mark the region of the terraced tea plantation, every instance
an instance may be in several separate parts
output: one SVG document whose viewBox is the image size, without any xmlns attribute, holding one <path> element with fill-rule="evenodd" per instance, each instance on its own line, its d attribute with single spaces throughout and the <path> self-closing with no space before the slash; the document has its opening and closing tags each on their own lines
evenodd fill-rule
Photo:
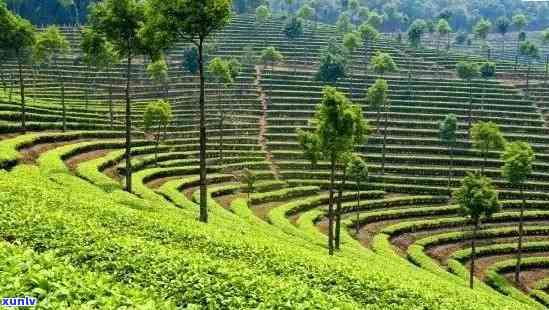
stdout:
<svg viewBox="0 0 549 310">
<path fill-rule="evenodd" d="M 34 296 L 39 308 L 237 309 L 540 309 L 549 306 L 549 90 L 544 81 L 545 69 L 540 61 L 528 71 L 528 85 L 523 78 L 529 69 L 524 62 L 515 70 L 512 55 L 493 59 L 497 67 L 494 79 L 460 79 L 455 71 L 461 61 L 484 62 L 486 58 L 455 47 L 448 53 L 430 45 L 417 49 L 386 35 L 357 48 L 348 59 L 351 73 L 330 84 L 357 105 L 371 128 L 367 139 L 355 147 L 353 154 L 368 164 L 368 179 L 359 184 L 347 177 L 339 162 L 332 185 L 330 161 L 325 156 L 313 165 L 298 140 L 298 130 L 315 130 L 311 121 L 322 101 L 326 84 L 315 77 L 331 37 L 342 38 L 331 25 L 305 23 L 303 34 L 289 40 L 284 32 L 284 21 L 277 17 L 258 25 L 253 15 L 234 15 L 229 24 L 207 39 L 205 66 L 213 59 L 237 59 L 242 66 L 230 83 L 222 82 L 207 68 L 205 86 L 206 164 L 208 223 L 199 221 L 200 189 L 200 77 L 183 62 L 192 45 L 181 40 L 164 51 L 168 70 L 162 84 L 150 78 L 150 58 L 137 54 L 129 67 L 124 59 L 108 68 L 87 64 L 81 28 L 59 27 L 71 49 L 50 63 L 20 64 L 12 54 L 1 62 L 0 123 L 0 297 Z M 472 140 L 469 127 L 479 122 L 494 122 L 507 142 L 528 141 L 536 155 L 526 182 L 513 185 L 502 175 L 503 149 L 481 151 Z M 501 209 L 483 220 L 478 231 L 453 194 L 469 173 L 482 169 L 497 191 Z M 170 103 L 172 117 L 157 134 L 144 117 L 150 103 L 161 99 Z M 333 255 L 328 255 L 329 205 L 338 201 L 341 221 L 340 247 Z M 378 111 L 367 98 L 368 89 L 380 77 L 388 82 L 387 108 Z M 452 152 L 440 138 L 439 125 L 449 113 L 458 119 Z M 382 52 L 393 58 L 398 70 L 380 75 L 369 67 L 370 60 Z M 274 47 L 284 59 L 263 63 L 260 56 L 266 47 Z M 126 77 L 131 77 L 131 117 L 126 118 Z M 519 233 L 521 237 L 520 283 L 514 280 Z M 468 288 L 473 243 L 475 247 L 474 289 Z M 127 154 L 126 126 L 129 119 L 132 125 L 131 143 Z M 23 81 L 25 88 L 24 108 L 19 87 Z M 130 174 L 132 191 L 125 191 Z M 335 188 L 335 199 L 330 199 L 330 188 Z"/>
</svg>

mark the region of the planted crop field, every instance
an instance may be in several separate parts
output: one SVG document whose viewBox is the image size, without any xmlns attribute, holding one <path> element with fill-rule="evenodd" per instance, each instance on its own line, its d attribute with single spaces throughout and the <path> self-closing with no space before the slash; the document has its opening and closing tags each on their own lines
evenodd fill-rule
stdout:
<svg viewBox="0 0 549 310">
<path fill-rule="evenodd" d="M 459 43 L 458 32 L 422 32 L 417 43 L 414 21 L 407 32 L 389 31 L 390 22 L 377 26 L 370 18 L 358 24 L 359 14 L 350 14 L 349 29 L 307 17 L 300 1 L 290 13 L 255 10 L 237 14 L 229 1 L 104 0 L 88 10 L 88 23 L 78 26 L 32 26 L 0 0 L 0 87 L 0 295 L 6 307 L 33 300 L 37 309 L 543 309 L 549 307 L 549 98 L 547 53 L 548 31 L 509 32 L 504 42 L 495 29 L 483 38 Z M 194 21 L 184 9 L 197 10 Z"/>
</svg>

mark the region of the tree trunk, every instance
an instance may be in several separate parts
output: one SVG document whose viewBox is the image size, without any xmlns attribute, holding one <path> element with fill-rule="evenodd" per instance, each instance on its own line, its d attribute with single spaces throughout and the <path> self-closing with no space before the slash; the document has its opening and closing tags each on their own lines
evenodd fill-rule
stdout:
<svg viewBox="0 0 549 310">
<path fill-rule="evenodd" d="M 451 186 L 453 170 L 453 152 L 451 144 L 450 146 L 449 144 L 448 148 L 450 159 L 449 171 L 448 176 L 448 193 L 450 199 L 452 195 Z"/>
<path fill-rule="evenodd" d="M 161 132 L 161 126 L 160 122 L 158 122 L 157 129 L 157 131 L 155 139 L 155 154 L 154 165 L 157 166 L 158 162 L 158 153 L 160 140 Z"/>
<path fill-rule="evenodd" d="M 204 70 L 203 47 L 204 39 L 201 37 L 198 45 L 199 55 L 199 67 L 200 89 L 199 101 L 200 117 L 200 157 L 199 155 L 200 163 L 200 210 L 199 219 L 201 222 L 208 223 L 207 195 L 207 181 L 206 152 L 206 131 L 205 108 L 205 83 Z"/>
<path fill-rule="evenodd" d="M 485 168 L 487 164 L 487 151 L 485 150 L 482 151 L 483 162 L 481 168 L 481 174 L 484 175 Z"/>
<path fill-rule="evenodd" d="M 389 114 L 387 102 L 385 100 L 384 105 L 385 116 L 384 125 L 383 141 L 382 150 L 382 168 L 381 175 L 384 176 L 385 172 L 386 151 L 386 145 L 388 126 L 388 112 Z M 383 183 L 385 183 L 384 180 Z"/>
<path fill-rule="evenodd" d="M 471 243 L 471 261 L 470 274 L 469 285 L 472 290 L 474 286 L 474 276 L 475 268 L 476 248 L 476 239 L 477 233 L 480 223 L 480 219 L 476 219 L 475 221 Z"/>
<path fill-rule="evenodd" d="M 64 77 L 63 77 L 61 72 L 59 72 L 59 76 L 61 81 L 61 94 L 62 114 L 62 131 L 65 132 L 66 130 L 66 113 L 65 94 L 65 86 Z"/>
<path fill-rule="evenodd" d="M 545 72 L 543 76 L 543 85 L 547 86 L 547 75 L 549 75 L 549 55 L 548 55 L 546 56 L 545 57 Z"/>
<path fill-rule="evenodd" d="M 502 53 L 501 57 L 504 58 L 505 52 L 505 34 L 502 34 Z"/>
<path fill-rule="evenodd" d="M 22 132 L 25 133 L 26 131 L 26 115 L 25 94 L 25 87 L 23 75 L 22 60 L 22 56 L 19 51 L 17 52 L 18 64 L 19 81 L 20 87 L 21 113 L 21 120 Z"/>
<path fill-rule="evenodd" d="M 89 101 L 90 89 L 90 85 L 89 83 L 86 87 L 85 94 L 85 110 L 86 112 L 88 111 Z M 87 78 L 91 78 L 91 70 L 89 65 L 88 65 L 86 70 Z M 131 56 L 128 57 L 128 62 L 130 62 L 129 58 L 131 58 Z M 128 69 L 128 72 L 130 72 L 130 69 Z M 130 66 L 130 64 L 127 65 Z M 126 78 L 129 79 L 129 77 Z M 128 88 L 128 85 L 127 86 Z"/>
<path fill-rule="evenodd" d="M 218 129 L 219 133 L 219 161 L 222 165 L 223 161 L 223 150 L 224 144 L 223 146 L 224 140 L 224 121 L 225 113 L 223 104 L 222 99 L 222 93 L 219 89 L 218 92 L 218 101 L 220 114 L 219 127 Z"/>
<path fill-rule="evenodd" d="M 359 224 L 360 216 L 360 211 L 359 213 L 361 200 L 360 197 L 360 182 L 361 181 L 357 182 L 357 201 L 356 220 L 356 233 L 357 237 L 359 235 L 360 227 L 360 222 Z"/>
<path fill-rule="evenodd" d="M 125 93 L 126 108 L 125 123 L 126 138 L 125 145 L 125 152 L 126 172 L 125 170 L 126 178 L 126 191 L 130 193 L 132 192 L 132 174 L 131 151 L 131 142 L 132 144 L 131 135 L 132 134 L 131 105 L 130 91 L 131 83 L 131 77 L 132 55 L 130 50 L 128 55 L 127 62 L 126 82 Z"/>
<path fill-rule="evenodd" d="M 530 97 L 529 90 L 529 82 L 531 70 L 531 61 L 529 58 L 528 62 L 528 66 L 526 78 L 526 98 L 528 98 Z"/>
<path fill-rule="evenodd" d="M 329 255 L 334 255 L 334 238 L 333 234 L 334 228 L 333 230 L 334 222 L 333 224 L 334 218 L 333 219 L 334 207 L 333 209 L 334 202 L 334 198 L 335 176 L 335 157 L 333 154 L 331 157 L 331 171 L 330 178 L 329 199 L 328 222 L 328 243 Z"/>
<path fill-rule="evenodd" d="M 473 106 L 472 89 L 472 82 L 473 81 L 469 80 L 469 107 L 468 124 L 468 129 L 470 129 L 472 124 L 472 112 Z"/>
<path fill-rule="evenodd" d="M 340 237 L 341 231 L 341 208 L 343 197 L 343 193 L 344 187 L 346 184 L 346 171 L 347 170 L 343 169 L 343 178 L 339 186 L 338 196 L 337 200 L 336 213 L 335 234 L 335 249 L 338 250 L 340 249 L 340 245 L 341 241 Z"/>
<path fill-rule="evenodd" d="M 485 92 L 485 84 L 481 87 L 481 100 L 480 109 L 481 107 L 480 115 L 479 119 L 481 120 L 484 118 L 482 118 L 484 110 L 484 106 Z M 484 80 L 483 81 L 484 83 L 488 82 L 485 80 Z"/>
<path fill-rule="evenodd" d="M 113 101 L 113 87 L 112 76 L 109 80 L 108 94 L 109 106 L 110 125 L 111 130 L 114 130 L 114 120 Z"/>
<path fill-rule="evenodd" d="M 521 186 L 520 193 L 522 198 L 522 202 L 520 210 L 519 223 L 518 235 L 517 256 L 517 261 L 515 273 L 514 278 L 516 283 L 519 284 L 521 283 L 520 276 L 521 269 L 522 251 L 523 228 L 523 220 L 524 212 L 526 205 L 526 200 L 523 191 L 524 186 L 522 184 Z"/>
</svg>

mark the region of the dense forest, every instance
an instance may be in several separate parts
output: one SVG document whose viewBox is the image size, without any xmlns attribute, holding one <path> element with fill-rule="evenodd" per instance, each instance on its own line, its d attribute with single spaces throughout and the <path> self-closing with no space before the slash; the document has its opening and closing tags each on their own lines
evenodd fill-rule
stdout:
<svg viewBox="0 0 549 310">
<path fill-rule="evenodd" d="M 530 17 L 529 30 L 538 30 L 549 21 L 549 2 L 543 1 L 499 0 L 374 0 L 237 0 L 233 2 L 234 10 L 238 13 L 250 12 L 263 3 L 268 2 L 274 11 L 291 11 L 296 12 L 306 3 L 315 8 L 320 21 L 331 23 L 335 23 L 340 16 L 342 11 L 358 15 L 364 14 L 366 10 L 370 11 L 374 10 L 384 18 L 384 28 L 388 30 L 394 29 L 394 25 L 398 25 L 401 29 L 406 29 L 416 19 L 421 18 L 427 20 L 436 19 L 441 16 L 451 16 L 451 25 L 454 30 L 469 30 L 483 17 L 493 22 L 500 16 L 510 17 L 515 14 L 522 13 Z M 85 21 L 88 7 L 95 0 L 7 0 L 8 7 L 19 14 L 37 24 L 78 24 Z"/>
</svg>

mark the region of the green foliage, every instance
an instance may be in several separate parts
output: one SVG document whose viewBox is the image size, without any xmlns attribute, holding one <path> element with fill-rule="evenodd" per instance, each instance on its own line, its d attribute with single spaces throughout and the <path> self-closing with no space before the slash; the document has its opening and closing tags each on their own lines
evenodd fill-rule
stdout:
<svg viewBox="0 0 549 310">
<path fill-rule="evenodd" d="M 480 70 L 478 64 L 473 62 L 459 62 L 456 66 L 456 71 L 459 78 L 470 82 L 473 79 L 478 77 L 480 73 L 479 70 Z"/>
<path fill-rule="evenodd" d="M 127 57 L 131 55 L 136 55 L 143 54 L 145 50 L 145 45 L 139 33 L 145 21 L 144 12 L 144 5 L 142 1 L 136 0 L 105 0 L 96 4 L 92 8 L 90 19 L 90 28 L 87 32 L 93 39 L 94 44 L 90 44 L 90 49 L 83 48 L 90 51 L 94 48 L 95 42 L 100 36 L 104 36 L 106 40 L 110 42 L 121 57 Z"/>
<path fill-rule="evenodd" d="M 520 32 L 527 26 L 528 22 L 528 18 L 526 15 L 522 14 L 517 14 L 512 17 L 512 22 L 515 28 Z"/>
<path fill-rule="evenodd" d="M 531 147 L 527 142 L 522 142 L 518 141 L 507 144 L 501 158 L 504 162 L 504 166 L 502 168 L 502 174 L 505 179 L 512 184 L 520 184 L 526 181 L 528 177 L 532 172 L 532 165 L 535 158 L 534 152 Z"/>
<path fill-rule="evenodd" d="M 357 185 L 366 183 L 368 180 L 368 166 L 364 160 L 357 156 L 353 156 L 352 160 L 349 161 L 346 167 L 346 173 L 348 180 L 356 183 Z"/>
<path fill-rule="evenodd" d="M 371 11 L 368 16 L 366 23 L 373 27 L 373 28 L 378 29 L 382 26 L 383 22 L 383 16 L 374 11 Z"/>
<path fill-rule="evenodd" d="M 377 40 L 379 36 L 379 32 L 373 27 L 369 24 L 367 23 L 363 23 L 359 28 L 359 32 L 364 42 L 371 42 Z"/>
<path fill-rule="evenodd" d="M 284 59 L 283 55 L 274 47 L 271 46 L 264 49 L 261 54 L 260 58 L 263 64 L 269 64 L 273 66 L 278 63 L 283 61 Z"/>
<path fill-rule="evenodd" d="M 340 34 L 344 34 L 349 32 L 353 30 L 353 26 L 347 13 L 342 13 L 336 23 L 336 31 Z"/>
<path fill-rule="evenodd" d="M 342 159 L 342 157 L 353 150 L 357 144 L 362 143 L 368 131 L 368 124 L 364 119 L 360 106 L 352 104 L 344 95 L 332 87 L 324 87 L 322 100 L 315 114 L 313 124 L 316 124 L 315 133 L 318 137 L 321 151 L 325 158 L 331 158 Z"/>
<path fill-rule="evenodd" d="M 299 9 L 299 10 L 297 14 L 298 17 L 303 19 L 306 20 L 311 20 L 315 18 L 316 12 L 316 11 L 310 4 L 306 3 Z"/>
<path fill-rule="evenodd" d="M 188 70 L 190 73 L 195 74 L 199 71 L 199 63 L 198 58 L 199 60 L 198 50 L 196 47 L 186 48 L 183 54 L 183 59 L 182 63 L 184 68 Z"/>
<path fill-rule="evenodd" d="M 519 52 L 522 56 L 527 57 L 529 61 L 540 58 L 540 52 L 538 46 L 530 41 L 525 41 L 521 43 L 519 48 Z"/>
<path fill-rule="evenodd" d="M 483 40 L 483 41 L 486 40 L 487 36 L 490 31 L 492 27 L 492 25 L 490 21 L 485 19 L 480 19 L 474 27 L 473 32 L 476 38 Z"/>
<path fill-rule="evenodd" d="M 448 114 L 443 121 L 439 123 L 439 137 L 442 142 L 447 145 L 455 145 L 457 138 L 457 134 L 458 124 L 457 117 L 453 114 Z"/>
<path fill-rule="evenodd" d="M 549 28 L 548 28 L 544 30 L 542 34 L 542 41 L 544 45 L 549 44 Z"/>
<path fill-rule="evenodd" d="M 480 150 L 485 153 L 491 150 L 503 150 L 506 144 L 506 141 L 501 132 L 497 124 L 490 122 L 483 122 L 481 121 L 474 124 L 471 128 L 470 132 L 472 143 L 475 148 Z"/>
<path fill-rule="evenodd" d="M 386 73 L 395 72 L 398 70 L 398 67 L 389 53 L 379 52 L 371 59 L 370 64 L 371 69 L 376 73 L 382 76 L 384 76 Z"/>
<path fill-rule="evenodd" d="M 479 67 L 480 76 L 484 79 L 488 79 L 492 78 L 496 76 L 496 64 L 492 62 L 483 62 Z"/>
<path fill-rule="evenodd" d="M 313 167 L 315 167 L 322 156 L 322 153 L 319 136 L 311 132 L 305 131 L 301 129 L 297 130 L 298 137 L 298 141 L 300 145 L 303 150 L 305 158 L 310 161 Z"/>
<path fill-rule="evenodd" d="M 301 18 L 294 16 L 288 20 L 284 27 L 284 33 L 287 38 L 291 40 L 294 39 L 298 38 L 299 36 L 303 35 L 303 22 Z"/>
<path fill-rule="evenodd" d="M 349 52 L 351 55 L 358 47 L 359 49 L 362 45 L 362 41 L 360 36 L 359 33 L 355 32 L 350 32 L 346 34 L 345 34 L 343 38 L 343 44 L 344 46 Z"/>
<path fill-rule="evenodd" d="M 421 44 L 421 42 L 423 35 L 427 29 L 427 24 L 424 20 L 420 19 L 416 19 L 410 26 L 407 32 L 408 38 L 408 40 L 412 46 L 418 48 Z"/>
<path fill-rule="evenodd" d="M 164 58 L 163 57 L 151 63 L 147 66 L 147 72 L 149 76 L 154 82 L 158 84 L 162 84 L 166 82 L 168 78 L 168 66 Z"/>
<path fill-rule="evenodd" d="M 51 63 L 54 57 L 59 57 L 68 53 L 70 47 L 68 42 L 64 36 L 56 26 L 50 26 L 44 31 L 40 33 L 36 36 L 36 42 L 34 48 L 34 55 L 35 59 L 39 62 Z"/>
<path fill-rule="evenodd" d="M 230 59 L 226 61 L 228 69 L 230 76 L 233 81 L 234 82 L 239 75 L 240 74 L 242 65 L 241 64 L 236 58 L 231 57 Z"/>
<path fill-rule="evenodd" d="M 152 102 L 147 105 L 144 112 L 143 118 L 145 129 L 148 131 L 156 129 L 158 132 L 169 124 L 173 118 L 171 106 L 169 102 L 162 100 L 157 100 L 159 101 Z"/>
<path fill-rule="evenodd" d="M 234 175 L 239 182 L 246 184 L 246 191 L 249 195 L 255 192 L 256 188 L 256 184 L 258 180 L 258 175 L 252 171 L 246 168 L 239 173 Z"/>
<path fill-rule="evenodd" d="M 453 197 L 458 203 L 464 214 L 469 216 L 476 222 L 480 220 L 484 217 L 490 217 L 500 209 L 500 204 L 497 192 L 490 179 L 477 173 L 468 173 L 462 182 L 462 186 L 454 192 Z"/>
<path fill-rule="evenodd" d="M 511 25 L 511 21 L 506 17 L 504 16 L 502 16 L 498 18 L 495 23 L 496 31 L 503 36 L 508 32 Z"/>
<path fill-rule="evenodd" d="M 439 20 L 436 26 L 436 30 L 439 35 L 443 36 L 444 35 L 448 35 L 451 31 L 452 33 L 452 29 L 449 23 L 444 19 L 439 19 Z"/>
<path fill-rule="evenodd" d="M 327 83 L 335 83 L 339 79 L 346 76 L 347 54 L 342 45 L 339 44 L 336 39 L 332 38 L 328 43 L 328 46 L 322 50 L 320 61 L 320 66 L 315 76 L 316 79 Z"/>
<path fill-rule="evenodd" d="M 257 23 L 261 25 L 265 23 L 271 16 L 271 12 L 268 6 L 266 5 L 262 5 L 258 7 L 257 7 L 255 12 L 256 14 L 255 19 Z"/>
<path fill-rule="evenodd" d="M 0 3 L 0 49 L 14 52 L 19 59 L 23 59 L 26 55 L 30 54 L 32 48 L 36 40 L 35 35 L 36 31 L 29 21 L 17 15 L 13 14 L 6 8 L 5 4 Z"/>
<path fill-rule="evenodd" d="M 233 78 L 232 78 L 228 62 L 218 57 L 212 59 L 208 65 L 208 71 L 217 82 L 225 85 L 233 83 Z"/>
<path fill-rule="evenodd" d="M 161 32 L 167 39 L 168 45 L 173 45 L 178 39 L 183 39 L 198 46 L 211 34 L 227 25 L 231 18 L 231 0 L 148 0 L 146 8 L 147 23 L 146 27 Z M 178 18 L 171 18 L 176 15 Z"/>
<path fill-rule="evenodd" d="M 367 102 L 373 109 L 378 110 L 386 101 L 388 97 L 388 84 L 386 80 L 382 79 L 377 79 L 374 84 L 369 87 L 367 93 Z"/>
</svg>

